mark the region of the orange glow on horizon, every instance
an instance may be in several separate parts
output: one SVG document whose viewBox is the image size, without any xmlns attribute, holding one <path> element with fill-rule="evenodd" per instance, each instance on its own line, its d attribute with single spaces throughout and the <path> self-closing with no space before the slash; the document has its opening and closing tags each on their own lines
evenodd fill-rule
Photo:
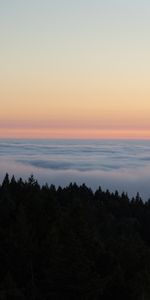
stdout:
<svg viewBox="0 0 150 300">
<path fill-rule="evenodd" d="M 44 128 L 46 129 L 41 128 L 31 129 L 24 129 L 20 128 L 22 129 L 3 129 L 0 133 L 0 138 L 10 138 L 14 139 L 16 138 L 20 138 L 27 139 L 25 138 L 37 139 L 35 138 L 42 139 L 74 139 L 150 139 L 150 130 L 105 130 L 83 129 L 50 129 Z"/>
</svg>

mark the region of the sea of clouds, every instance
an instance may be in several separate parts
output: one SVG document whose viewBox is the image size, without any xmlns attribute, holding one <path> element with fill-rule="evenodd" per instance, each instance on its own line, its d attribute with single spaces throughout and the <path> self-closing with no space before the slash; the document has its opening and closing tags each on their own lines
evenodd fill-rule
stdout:
<svg viewBox="0 0 150 300">
<path fill-rule="evenodd" d="M 145 141 L 141 140 L 137 141 L 125 140 L 44 140 L 8 140 L 0 139 L 0 181 L 2 181 L 5 174 L 7 171 L 10 175 L 14 174 L 16 178 L 22 177 L 23 179 L 27 179 L 32 173 L 41 184 L 45 183 L 65 186 L 72 182 L 76 182 L 79 184 L 85 183 L 94 190 L 100 186 L 105 190 L 107 188 L 111 191 L 117 190 L 121 193 L 123 191 L 127 192 L 131 198 L 131 196 L 135 196 L 138 191 L 144 200 L 150 199 L 150 141 Z"/>
</svg>

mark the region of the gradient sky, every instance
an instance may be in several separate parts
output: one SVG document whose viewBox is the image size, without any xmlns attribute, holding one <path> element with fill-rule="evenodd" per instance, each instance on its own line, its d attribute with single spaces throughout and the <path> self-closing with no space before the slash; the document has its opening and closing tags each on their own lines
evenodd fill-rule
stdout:
<svg viewBox="0 0 150 300">
<path fill-rule="evenodd" d="M 150 0 L 144 0 L 85 0 L 4 0 L 0 0 L 0 7 L 0 128 L 0 137 L 49 137 L 114 138 L 150 138 L 150 9 Z"/>
</svg>

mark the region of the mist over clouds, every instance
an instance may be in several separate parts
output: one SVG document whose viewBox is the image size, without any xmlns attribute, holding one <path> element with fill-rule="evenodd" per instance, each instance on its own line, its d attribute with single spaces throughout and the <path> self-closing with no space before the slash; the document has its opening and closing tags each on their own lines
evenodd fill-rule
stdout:
<svg viewBox="0 0 150 300">
<path fill-rule="evenodd" d="M 0 180 L 2 180 L 7 171 L 10 175 L 14 174 L 17 178 L 22 177 L 26 180 L 32 172 L 41 184 L 45 183 L 65 186 L 71 182 L 76 182 L 79 184 L 85 183 L 94 189 L 98 188 L 99 185 L 104 189 L 109 189 L 112 191 L 119 190 L 120 194 L 123 191 L 127 192 L 131 196 L 135 195 L 138 191 L 146 201 L 150 196 L 150 190 L 149 186 L 150 178 L 150 141 L 112 140 L 34 140 L 0 140 L 0 163 L 1 167 L 0 172 Z"/>
</svg>

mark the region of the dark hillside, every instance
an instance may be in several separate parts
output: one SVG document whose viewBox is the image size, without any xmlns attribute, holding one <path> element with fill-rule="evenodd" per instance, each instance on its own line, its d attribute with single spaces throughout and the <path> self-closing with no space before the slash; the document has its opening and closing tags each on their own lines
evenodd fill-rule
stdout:
<svg viewBox="0 0 150 300">
<path fill-rule="evenodd" d="M 56 189 L 54 185 L 41 187 L 32 175 L 25 183 L 22 179 L 16 181 L 14 175 L 11 180 L 7 174 L 0 187 L 0 299 L 36 300 L 61 299 L 104 300 L 108 299 L 123 300 L 145 300 L 150 299 L 150 205 L 149 201 L 144 204 L 138 193 L 136 199 L 129 199 L 126 194 L 119 195 L 117 191 L 113 193 L 102 191 L 100 187 L 95 193 L 85 185 L 79 186 L 72 184 L 64 188 L 60 187 Z"/>
</svg>

